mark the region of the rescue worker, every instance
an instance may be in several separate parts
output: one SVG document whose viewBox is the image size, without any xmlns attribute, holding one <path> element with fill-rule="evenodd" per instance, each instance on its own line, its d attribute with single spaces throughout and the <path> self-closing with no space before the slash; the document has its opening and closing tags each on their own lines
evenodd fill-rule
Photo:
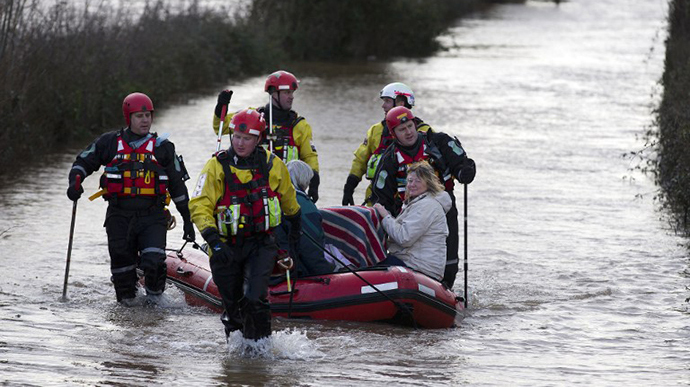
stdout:
<svg viewBox="0 0 690 388">
<path fill-rule="evenodd" d="M 389 110 L 397 106 L 403 106 L 411 110 L 415 103 L 414 93 L 410 87 L 400 82 L 396 82 L 386 85 L 380 92 L 380 97 L 382 101 L 381 107 L 384 112 L 384 119 L 370 127 L 362 144 L 355 150 L 351 168 L 344 187 L 342 205 L 346 206 L 355 204 L 353 196 L 356 188 L 364 175 L 368 180 L 373 180 L 379 160 L 382 154 L 393 141 L 393 136 L 386 124 L 385 117 Z M 432 129 L 419 118 L 415 117 L 415 122 L 419 131 L 426 132 Z M 364 203 L 370 206 L 374 203 L 370 202 L 371 193 L 371 183 L 366 190 Z"/>
<path fill-rule="evenodd" d="M 318 190 L 320 182 L 318 156 L 312 137 L 312 129 L 304 117 L 298 115 L 292 108 L 295 93 L 300 83 L 293 74 L 283 70 L 279 70 L 268 76 L 265 82 L 264 89 L 269 95 L 270 103 L 257 109 L 264 117 L 268 124 L 272 125 L 262 143 L 264 147 L 275 154 L 286 163 L 292 160 L 301 160 L 307 163 L 314 172 L 312 179 L 309 185 L 308 195 L 315 204 L 319 197 Z M 222 108 L 228 105 L 233 91 L 225 90 L 219 93 L 217 104 L 214 111 L 213 127 L 217 135 Z M 232 119 L 232 113 L 225 116 L 224 133 L 228 133 L 227 123 Z"/>
<path fill-rule="evenodd" d="M 136 295 L 138 282 L 137 269 L 143 270 L 148 303 L 157 303 L 165 288 L 167 273 L 165 249 L 169 214 L 165 208 L 168 193 L 184 221 L 183 238 L 190 242 L 195 240 L 195 233 L 188 207 L 188 192 L 184 182 L 189 179 L 181 156 L 176 156 L 174 144 L 167 139 L 167 134 L 159 136 L 151 131 L 154 109 L 151 99 L 143 93 L 131 93 L 124 99 L 122 108 L 127 128 L 106 133 L 102 135 L 78 155 L 70 171 L 67 195 L 72 202 L 78 200 L 84 190 L 78 183 L 101 167 L 105 167 L 100 183 L 102 189 L 100 193 L 108 203 L 106 218 L 104 224 L 107 233 L 112 275 L 117 301 L 127 306 L 131 306 Z"/>
<path fill-rule="evenodd" d="M 407 108 L 402 106 L 391 109 L 386 116 L 386 124 L 393 134 L 394 141 L 381 157 L 372 186 L 374 203 L 379 203 L 395 217 L 400 213 L 402 204 L 405 198 L 407 165 L 426 159 L 436 172 L 452 200 L 452 205 L 446 216 L 449 232 L 446 247 L 446 264 L 443 282 L 449 289 L 453 286 L 459 265 L 458 253 L 459 238 L 458 214 L 454 193 L 454 178 L 464 185 L 472 182 L 476 173 L 475 162 L 467 156 L 458 139 L 441 132 L 418 132 L 413 113 Z"/>
<path fill-rule="evenodd" d="M 265 138 L 266 124 L 261 114 L 255 109 L 244 109 L 233 116 L 229 125 L 232 132 L 230 148 L 219 152 L 210 159 L 203 168 L 189 204 L 193 220 L 209 247 L 210 263 L 213 279 L 217 286 L 222 299 L 224 310 L 221 320 L 224 325 L 226 337 L 233 331 L 241 330 L 245 338 L 257 340 L 271 336 L 271 315 L 267 299 L 269 278 L 275 265 L 278 248 L 271 230 L 280 224 L 283 214 L 291 224 L 290 240 L 292 244 L 298 243 L 301 231 L 300 210 L 287 168 L 282 160 L 258 145 Z"/>
</svg>

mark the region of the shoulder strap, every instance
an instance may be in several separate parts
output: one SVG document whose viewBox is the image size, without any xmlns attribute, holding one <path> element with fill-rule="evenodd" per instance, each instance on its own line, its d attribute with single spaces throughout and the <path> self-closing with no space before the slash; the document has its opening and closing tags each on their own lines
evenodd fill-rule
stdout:
<svg viewBox="0 0 690 388">
<path fill-rule="evenodd" d="M 217 158 L 219 161 L 220 162 L 221 160 L 228 159 L 229 157 L 229 152 L 226 150 L 219 150 L 221 151 L 217 151 L 214 155 L 213 153 L 213 157 Z"/>
<path fill-rule="evenodd" d="M 264 178 L 268 181 L 270 168 L 272 167 L 273 159 L 276 156 L 272 153 L 268 153 L 263 147 L 259 147 L 257 148 L 259 155 L 259 171 Z M 269 162 L 270 160 L 270 167 L 269 166 Z"/>
<path fill-rule="evenodd" d="M 154 137 L 156 137 L 156 142 L 155 146 L 158 147 L 163 143 L 167 141 L 170 135 L 169 133 L 164 133 L 161 135 L 160 136 L 155 133 L 153 133 Z"/>
</svg>

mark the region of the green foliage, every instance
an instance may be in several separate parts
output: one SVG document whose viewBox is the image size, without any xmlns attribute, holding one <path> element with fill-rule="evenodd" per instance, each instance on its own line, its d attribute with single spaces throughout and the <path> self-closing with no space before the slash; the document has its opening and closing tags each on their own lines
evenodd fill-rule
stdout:
<svg viewBox="0 0 690 388">
<path fill-rule="evenodd" d="M 328 60 L 400 57 L 418 57 L 430 55 L 439 48 L 436 37 L 446 29 L 452 20 L 474 8 L 478 2 L 474 0 L 328 0 L 255 0 L 252 14 L 248 17 L 252 23 L 263 27 L 267 36 L 292 58 L 302 60 Z"/>
<path fill-rule="evenodd" d="M 672 211 L 674 223 L 678 230 L 688 234 L 690 223 L 690 142 L 690 2 L 683 0 L 671 0 L 669 12 L 669 34 L 666 44 L 665 70 L 662 80 L 664 88 L 663 97 L 658 112 L 658 141 L 657 148 L 659 156 L 656 161 L 656 175 L 664 205 Z"/>
<path fill-rule="evenodd" d="M 124 2 L 121 8 L 101 4 L 97 9 L 88 8 L 89 0 L 80 6 L 63 1 L 46 10 L 44 0 L 3 0 L 0 4 L 0 124 L 0 174 L 12 171 L 16 165 L 36 158 L 52 148 L 90 139 L 96 134 L 123 125 L 120 108 L 123 97 L 134 91 L 144 92 L 152 98 L 157 109 L 199 92 L 225 83 L 229 78 L 271 72 L 285 60 L 332 60 L 400 56 L 412 57 L 428 55 L 437 49 L 436 37 L 460 14 L 473 8 L 479 0 L 401 0 L 389 1 L 367 0 L 243 0 L 238 9 L 242 14 L 203 9 L 195 0 L 183 10 L 172 10 L 172 2 L 160 0 L 146 3 L 143 9 L 134 9 Z"/>
<path fill-rule="evenodd" d="M 27 4 L 25 0 L 7 0 L 0 7 L 0 135 L 3 150 L 0 154 L 0 172 L 11 171 L 13 163 L 33 159 L 52 147 L 83 139 L 124 124 L 120 108 L 124 96 L 135 91 L 147 93 L 153 99 L 157 109 L 190 93 L 225 83 L 228 78 L 271 71 L 277 57 L 266 50 L 259 34 L 226 14 L 204 10 L 193 4 L 181 12 L 173 12 L 161 2 L 148 4 L 139 17 L 131 17 L 127 10 L 102 7 L 94 11 L 85 11 L 64 2 L 41 14 L 39 1 Z"/>
</svg>

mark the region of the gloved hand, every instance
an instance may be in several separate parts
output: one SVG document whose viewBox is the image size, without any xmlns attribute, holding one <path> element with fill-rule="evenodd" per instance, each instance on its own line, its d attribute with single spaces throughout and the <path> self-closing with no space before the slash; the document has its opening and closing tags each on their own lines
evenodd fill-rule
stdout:
<svg viewBox="0 0 690 388">
<path fill-rule="evenodd" d="M 70 173 L 69 178 L 69 186 L 67 190 L 67 194 L 68 198 L 72 201 L 77 201 L 81 196 L 84 191 L 82 186 L 80 185 L 83 180 L 83 175 L 76 170 L 73 169 Z"/>
<path fill-rule="evenodd" d="M 189 222 L 185 221 L 184 223 L 183 230 L 184 234 L 183 235 L 183 239 L 189 242 L 194 242 L 195 240 L 195 232 L 193 223 L 190 220 Z"/>
<path fill-rule="evenodd" d="M 225 263 L 230 263 L 233 258 L 233 252 L 231 248 L 225 243 L 220 240 L 218 243 L 212 246 L 210 245 L 212 252 L 211 259 L 215 260 L 219 260 Z"/>
<path fill-rule="evenodd" d="M 461 170 L 459 176 L 457 177 L 459 182 L 463 184 L 467 184 L 471 183 L 474 179 L 476 174 L 476 167 L 475 163 L 471 158 L 467 158 L 464 165 Z"/>
<path fill-rule="evenodd" d="M 182 205 L 179 205 L 178 211 L 179 211 L 183 221 L 183 239 L 189 242 L 195 242 L 195 234 L 194 225 L 191 220 L 190 213 L 187 203 Z"/>
<path fill-rule="evenodd" d="M 354 201 L 353 197 L 354 191 L 361 179 L 352 174 L 349 174 L 344 188 L 342 203 L 343 206 L 350 206 L 354 205 Z"/>
<path fill-rule="evenodd" d="M 272 271 L 271 276 L 280 276 L 284 274 L 293 268 L 294 262 L 286 250 L 279 249 L 275 259 L 275 263 Z"/>
<path fill-rule="evenodd" d="M 233 91 L 229 90 L 224 90 L 219 93 L 218 98 L 217 104 L 214 112 L 216 116 L 220 118 L 222 111 L 223 107 L 228 105 L 230 101 L 233 94 Z"/>
<path fill-rule="evenodd" d="M 314 174 L 310 182 L 307 195 L 311 198 L 312 202 L 316 203 L 317 202 L 319 197 L 318 192 L 318 188 L 320 183 L 320 179 L 319 175 L 317 171 L 314 171 Z"/>
<path fill-rule="evenodd" d="M 292 259 L 289 255 L 287 251 L 282 250 L 278 250 L 278 253 L 276 259 L 276 264 L 280 272 L 285 272 L 293 268 L 294 264 L 293 260 Z"/>
<path fill-rule="evenodd" d="M 220 236 L 217 230 L 213 228 L 208 228 L 202 232 L 202 237 L 207 241 L 208 245 L 211 249 L 211 260 L 220 260 L 221 262 L 228 263 L 233 259 L 233 250 L 225 243 L 221 241 Z"/>
</svg>

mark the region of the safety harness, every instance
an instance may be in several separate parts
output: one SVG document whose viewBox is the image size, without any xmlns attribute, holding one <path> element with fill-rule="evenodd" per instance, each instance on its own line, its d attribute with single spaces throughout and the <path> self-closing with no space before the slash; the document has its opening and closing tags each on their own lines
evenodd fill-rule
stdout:
<svg viewBox="0 0 690 388">
<path fill-rule="evenodd" d="M 286 163 L 293 160 L 299 160 L 299 148 L 294 139 L 294 129 L 297 124 L 305 118 L 297 115 L 295 111 L 290 111 L 288 117 L 287 124 L 278 124 L 274 123 L 272 128 L 262 142 L 262 143 L 266 148 L 272 140 L 273 146 L 273 152 L 282 160 Z M 266 108 L 261 108 L 257 110 L 262 113 Z"/>
<path fill-rule="evenodd" d="M 383 127 L 380 141 L 378 146 L 374 151 L 367 162 L 366 178 L 371 180 L 374 179 L 377 168 L 381 158 L 386 149 L 394 142 L 395 138 L 388 128 L 384 119 L 382 122 Z M 417 128 L 417 131 L 425 133 L 430 129 L 430 126 L 426 124 L 420 119 L 415 117 L 414 121 Z"/>
<path fill-rule="evenodd" d="M 144 138 L 130 145 L 122 138 L 122 130 L 117 136 L 117 151 L 115 156 L 105 167 L 101 182 L 102 191 L 104 199 L 109 200 L 121 197 L 145 196 L 150 197 L 166 197 L 168 184 L 168 178 L 163 167 L 158 162 L 154 154 L 157 136 L 153 134 L 149 134 Z"/>
<path fill-rule="evenodd" d="M 420 133 L 421 141 L 417 153 L 413 156 L 403 152 L 396 145 L 395 153 L 397 164 L 396 180 L 397 184 L 397 191 L 400 198 L 404 201 L 407 181 L 407 166 L 418 161 L 427 160 L 432 166 L 447 190 L 452 190 L 454 186 L 454 182 L 450 170 L 443 161 L 439 149 L 428 141 L 426 133 Z"/>
<path fill-rule="evenodd" d="M 280 195 L 271 189 L 269 182 L 270 168 L 275 155 L 270 154 L 267 162 L 265 151 L 261 148 L 257 148 L 258 167 L 251 169 L 252 179 L 246 183 L 241 182 L 234 170 L 238 168 L 232 164 L 235 157 L 233 152 L 221 151 L 215 155 L 223 168 L 225 179 L 225 188 L 223 196 L 216 205 L 216 217 L 218 230 L 222 236 L 235 241 L 236 237 L 244 237 L 256 234 L 269 232 L 281 223 Z"/>
</svg>

